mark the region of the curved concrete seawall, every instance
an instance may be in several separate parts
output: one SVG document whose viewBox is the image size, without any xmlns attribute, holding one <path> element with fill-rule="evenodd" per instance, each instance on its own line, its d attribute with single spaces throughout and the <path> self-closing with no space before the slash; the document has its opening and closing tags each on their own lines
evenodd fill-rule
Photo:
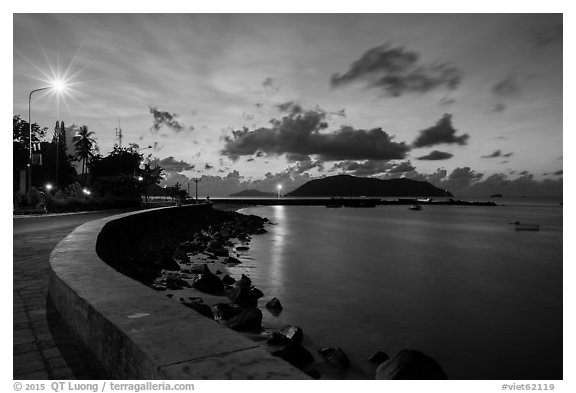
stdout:
<svg viewBox="0 0 576 393">
<path fill-rule="evenodd" d="M 120 273 L 102 260 L 100 256 L 117 251 L 140 236 L 147 239 L 155 232 L 180 230 L 203 209 L 211 207 L 195 205 L 148 210 L 123 214 L 86 223 L 78 227 L 57 245 L 50 257 L 49 293 L 55 306 L 68 324 L 114 379 L 310 379 L 307 375 L 282 360 L 271 355 L 257 344 L 237 333 L 164 296 L 156 291 Z"/>
</svg>

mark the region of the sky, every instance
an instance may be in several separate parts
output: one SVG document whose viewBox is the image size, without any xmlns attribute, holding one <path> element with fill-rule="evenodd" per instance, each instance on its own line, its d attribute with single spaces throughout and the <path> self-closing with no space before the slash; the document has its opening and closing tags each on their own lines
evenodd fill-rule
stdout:
<svg viewBox="0 0 576 393">
<path fill-rule="evenodd" d="M 163 183 L 185 185 L 190 177 L 202 177 L 199 192 L 221 196 L 249 188 L 273 192 L 279 183 L 288 191 L 313 178 L 344 173 L 382 178 L 405 177 L 427 181 L 461 195 L 484 195 L 501 192 L 511 195 L 561 195 L 563 176 L 563 19 L 561 14 L 13 14 L 13 114 L 27 118 L 29 91 L 63 79 L 68 87 L 63 95 L 49 91 L 34 93 L 32 121 L 49 128 L 49 136 L 57 119 L 71 125 L 86 125 L 95 132 L 101 154 L 107 154 L 117 142 L 115 128 L 122 128 L 122 145 L 137 144 L 159 164 L 168 174 Z"/>
</svg>

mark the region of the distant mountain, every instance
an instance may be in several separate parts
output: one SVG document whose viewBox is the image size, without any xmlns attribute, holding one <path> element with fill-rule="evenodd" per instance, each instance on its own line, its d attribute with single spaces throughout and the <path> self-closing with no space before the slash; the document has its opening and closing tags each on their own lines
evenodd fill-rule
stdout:
<svg viewBox="0 0 576 393">
<path fill-rule="evenodd" d="M 235 197 L 274 197 L 278 195 L 276 193 L 264 192 L 258 190 L 250 189 L 251 190 L 246 190 L 236 193 L 230 195 L 230 196 Z"/>
<path fill-rule="evenodd" d="M 332 196 L 353 197 L 365 196 L 374 197 L 399 196 L 414 197 L 434 197 L 453 196 L 450 192 L 436 187 L 429 183 L 424 181 L 417 181 L 403 178 L 395 179 L 383 180 L 372 178 L 355 177 L 348 175 L 339 175 L 320 179 L 311 180 L 285 196 L 296 197 L 334 197 Z"/>
</svg>

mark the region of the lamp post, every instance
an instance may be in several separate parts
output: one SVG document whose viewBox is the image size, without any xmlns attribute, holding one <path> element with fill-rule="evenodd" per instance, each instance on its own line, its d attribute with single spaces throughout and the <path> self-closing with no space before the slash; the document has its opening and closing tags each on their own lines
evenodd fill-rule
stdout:
<svg viewBox="0 0 576 393">
<path fill-rule="evenodd" d="M 201 181 L 198 177 L 196 177 L 194 178 L 195 186 L 195 195 L 196 203 L 198 203 L 198 182 Z"/>
<path fill-rule="evenodd" d="M 32 184 L 32 133 L 31 110 L 31 102 L 33 93 L 49 89 L 53 89 L 58 92 L 62 91 L 66 88 L 64 80 L 54 80 L 51 86 L 48 86 L 32 90 L 29 94 L 28 107 L 29 136 L 29 152 L 28 175 L 28 194 L 31 190 Z"/>
<path fill-rule="evenodd" d="M 31 110 L 31 101 L 33 93 L 49 89 L 51 87 L 45 87 L 41 88 L 32 90 L 29 94 L 28 107 L 28 111 L 29 133 L 29 152 L 28 173 L 28 193 L 30 193 L 32 185 L 32 133 Z"/>
</svg>

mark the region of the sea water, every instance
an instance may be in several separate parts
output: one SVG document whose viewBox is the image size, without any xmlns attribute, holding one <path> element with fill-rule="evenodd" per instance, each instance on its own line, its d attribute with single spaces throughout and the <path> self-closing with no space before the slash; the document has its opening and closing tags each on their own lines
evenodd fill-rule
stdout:
<svg viewBox="0 0 576 393">
<path fill-rule="evenodd" d="M 353 366 L 337 378 L 372 379 L 376 366 L 368 362 L 370 355 L 380 350 L 392 356 L 402 348 L 420 350 L 438 361 L 451 379 L 562 379 L 562 205 L 556 202 L 518 200 L 496 207 L 466 206 L 424 206 L 421 211 L 410 211 L 407 206 L 379 206 L 375 208 L 330 208 L 305 206 L 271 206 L 248 208 L 240 212 L 268 217 L 274 224 L 267 227 L 268 233 L 253 237 L 249 251 L 242 254 L 243 264 L 231 269 L 234 275 L 246 273 L 265 294 L 262 304 L 273 297 L 279 298 L 285 309 L 278 317 L 264 311 L 264 325 L 273 329 L 292 323 L 301 326 L 306 334 L 304 344 L 320 360 L 317 350 L 324 347 L 341 347 L 349 356 Z M 540 231 L 517 231 L 512 223 L 517 221 L 540 225 Z"/>
</svg>

